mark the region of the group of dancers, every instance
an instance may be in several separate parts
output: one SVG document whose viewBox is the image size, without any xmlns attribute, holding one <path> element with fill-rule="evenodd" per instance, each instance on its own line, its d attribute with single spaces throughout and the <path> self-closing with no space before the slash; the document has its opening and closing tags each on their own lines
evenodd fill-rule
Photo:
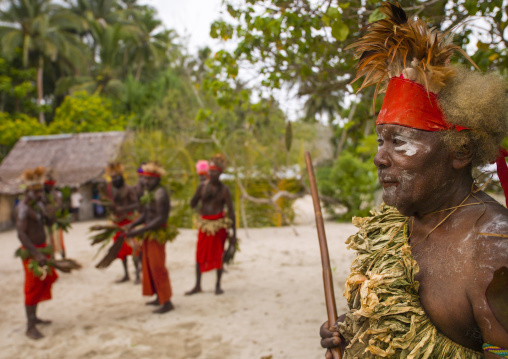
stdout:
<svg viewBox="0 0 508 359">
<path fill-rule="evenodd" d="M 179 232 L 168 222 L 170 214 L 170 195 L 161 183 L 161 179 L 167 172 L 156 162 L 143 163 L 138 170 L 138 181 L 133 187 L 126 184 L 123 165 L 117 161 L 109 164 L 104 171 L 108 179 L 103 197 L 99 200 L 108 210 L 113 228 L 112 245 L 102 263 L 108 265 L 117 258 L 123 262 L 124 276 L 119 282 L 130 281 L 126 257 L 132 256 L 136 272 L 136 283 L 142 283 L 142 295 L 157 297 L 145 304 L 159 307 L 152 312 L 159 314 L 166 313 L 174 309 L 171 299 L 173 292 L 166 264 L 166 243 L 173 240 Z M 55 252 L 65 259 L 65 249 L 61 232 L 69 226 L 62 224 L 62 206 L 61 195 L 55 188 L 55 179 L 42 167 L 25 170 L 22 176 L 25 188 L 24 194 L 15 211 L 17 233 L 22 245 L 18 251 L 22 260 L 25 273 L 25 304 L 27 319 L 26 335 L 33 340 L 44 337 L 36 325 L 51 323 L 36 317 L 37 303 L 51 299 L 51 287 L 58 278 L 57 270 L 69 271 L 80 267 L 75 261 L 68 259 L 55 260 Z M 228 187 L 219 179 L 227 164 L 224 155 L 216 154 L 208 161 L 200 160 L 195 167 L 201 182 L 190 202 L 191 207 L 197 210 L 198 216 L 196 223 L 198 234 L 196 253 L 196 284 L 185 295 L 201 293 L 201 273 L 217 270 L 216 295 L 222 294 L 221 279 L 223 271 L 223 263 L 234 256 L 237 241 L 234 209 Z M 230 244 L 224 252 L 226 240 Z"/>
</svg>

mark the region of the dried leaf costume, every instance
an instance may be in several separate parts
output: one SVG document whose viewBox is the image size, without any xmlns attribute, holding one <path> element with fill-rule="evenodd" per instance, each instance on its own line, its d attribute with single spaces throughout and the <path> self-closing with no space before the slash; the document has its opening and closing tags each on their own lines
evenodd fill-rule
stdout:
<svg viewBox="0 0 508 359">
<path fill-rule="evenodd" d="M 344 359 L 359 358 L 406 358 L 410 359 L 431 358 L 483 358 L 483 353 L 474 351 L 455 343 L 438 331 L 424 311 L 419 299 L 419 283 L 414 279 L 419 270 L 408 243 L 405 224 L 407 219 L 394 208 L 383 205 L 377 210 L 372 211 L 372 217 L 356 218 L 352 221 L 360 230 L 348 239 L 349 248 L 356 250 L 357 255 L 351 267 L 344 294 L 348 302 L 349 310 L 343 323 L 338 323 L 340 332 L 349 342 L 344 354 Z M 448 65 L 451 57 L 457 51 L 472 62 L 461 48 L 450 42 L 451 37 L 429 26 L 422 20 L 408 17 L 398 4 L 385 3 L 380 10 L 386 18 L 369 25 L 364 36 L 351 46 L 359 59 L 355 81 L 365 76 L 360 90 L 371 85 L 376 85 L 374 100 L 379 92 L 386 92 L 382 107 L 376 120 L 377 125 L 388 124 L 403 126 L 426 131 L 446 131 L 460 136 L 482 130 L 482 110 L 475 113 L 476 119 L 465 123 L 450 110 L 447 97 L 443 95 L 457 79 L 457 69 Z"/>
<path fill-rule="evenodd" d="M 345 351 L 344 359 L 359 358 L 405 358 L 410 359 L 431 358 L 470 359 L 483 358 L 483 354 L 464 347 L 452 341 L 439 332 L 426 314 L 419 300 L 419 283 L 414 278 L 420 268 L 411 253 L 411 248 L 407 241 L 406 228 L 407 217 L 400 214 L 395 208 L 384 205 L 371 212 L 373 216 L 364 218 L 353 218 L 353 224 L 359 228 L 358 233 L 348 238 L 347 243 L 349 248 L 357 251 L 357 255 L 351 266 L 351 273 L 347 280 L 344 294 L 350 308 L 343 323 L 339 323 L 340 332 L 350 343 Z"/>
</svg>

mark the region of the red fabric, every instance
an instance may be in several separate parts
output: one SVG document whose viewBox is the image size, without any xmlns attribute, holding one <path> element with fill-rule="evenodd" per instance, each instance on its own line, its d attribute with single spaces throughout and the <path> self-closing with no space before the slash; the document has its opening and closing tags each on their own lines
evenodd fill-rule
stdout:
<svg viewBox="0 0 508 359">
<path fill-rule="evenodd" d="M 211 165 L 209 168 L 209 170 L 215 170 L 221 172 L 223 171 L 222 168 L 219 167 L 215 165 Z"/>
<path fill-rule="evenodd" d="M 122 260 L 128 255 L 132 255 L 133 251 L 132 247 L 124 240 L 124 241 L 121 248 L 116 257 Z M 119 222 L 115 222 L 116 225 L 123 226 L 132 223 L 132 221 L 126 218 Z M 123 233 L 122 231 L 118 231 L 113 238 L 113 242 L 116 242 L 118 239 Z M 132 215 L 129 212 L 128 216 Z"/>
<path fill-rule="evenodd" d="M 162 176 L 159 174 L 151 172 L 144 171 L 141 173 L 137 173 L 140 175 L 152 177 L 155 177 L 159 178 Z"/>
<path fill-rule="evenodd" d="M 506 162 L 505 157 L 508 157 L 508 150 L 505 149 L 501 147 L 499 151 L 499 154 L 496 160 L 497 169 L 497 173 L 502 187 L 505 195 L 505 200 L 507 207 L 508 205 L 508 167 Z"/>
<path fill-rule="evenodd" d="M 198 233 L 198 237 L 196 253 L 196 262 L 199 264 L 200 272 L 204 272 L 216 269 L 222 269 L 222 261 L 224 246 L 227 236 L 227 230 L 223 228 L 214 233 L 216 235 L 210 235 L 205 233 L 200 230 Z M 203 219 L 210 220 L 217 220 L 224 217 L 224 212 L 214 215 L 202 216 Z"/>
<path fill-rule="evenodd" d="M 393 124 L 428 131 L 440 131 L 455 128 L 458 132 L 468 128 L 452 125 L 446 122 L 445 117 L 440 108 L 437 96 L 433 93 L 429 92 L 421 85 L 412 81 L 399 77 L 395 77 L 390 79 L 381 110 L 376 121 L 376 125 L 385 124 Z"/>
<path fill-rule="evenodd" d="M 25 283 L 24 287 L 25 299 L 25 305 L 30 306 L 36 305 L 40 302 L 52 299 L 51 292 L 51 288 L 53 283 L 57 280 L 58 276 L 55 269 L 51 269 L 52 273 L 50 276 L 49 272 L 46 277 L 42 280 L 34 275 L 32 271 L 28 267 L 30 259 L 22 260 L 25 273 Z M 36 245 L 36 248 L 42 248 L 46 247 L 46 243 L 42 245 Z M 49 254 L 46 258 L 50 258 Z"/>
<path fill-rule="evenodd" d="M 165 244 L 158 243 L 156 239 L 146 240 L 143 241 L 142 248 L 142 294 L 146 296 L 152 296 L 153 294 L 157 294 L 159 299 L 159 303 L 163 304 L 171 299 L 172 294 L 172 290 L 168 271 L 165 265 Z"/>
</svg>

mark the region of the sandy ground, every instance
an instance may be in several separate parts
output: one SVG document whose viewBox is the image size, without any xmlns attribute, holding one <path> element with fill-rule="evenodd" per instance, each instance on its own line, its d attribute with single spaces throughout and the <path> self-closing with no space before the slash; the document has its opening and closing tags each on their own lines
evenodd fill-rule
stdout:
<svg viewBox="0 0 508 359">
<path fill-rule="evenodd" d="M 114 281 L 122 277 L 121 261 L 115 261 L 107 270 L 98 270 L 93 266 L 98 260 L 94 257 L 96 249 L 91 247 L 87 239 L 88 227 L 96 222 L 76 223 L 65 238 L 68 256 L 79 261 L 84 266 L 80 271 L 70 274 L 62 274 L 53 288 L 53 300 L 41 303 L 37 312 L 42 319 L 53 319 L 53 324 L 39 327 L 45 338 L 38 341 L 29 340 L 24 334 L 26 321 L 23 304 L 23 285 L 24 277 L 20 260 L 12 256 L 19 243 L 14 231 L 0 233 L 0 277 L 0 358 L 58 359 L 63 358 L 129 358 L 211 359 L 244 358 L 265 359 L 300 358 L 305 359 L 324 358 L 324 353 L 319 344 L 319 327 L 326 320 L 319 250 L 313 218 L 308 209 L 300 214 L 299 225 L 294 227 L 249 229 L 248 236 L 243 229 L 239 229 L 241 252 L 237 253 L 235 264 L 228 267 L 223 277 L 224 295 L 214 295 L 215 272 L 204 273 L 202 286 L 205 292 L 188 298 L 182 295 L 194 285 L 195 230 L 182 230 L 176 241 L 167 245 L 167 262 L 174 294 L 172 300 L 176 308 L 173 312 L 162 315 L 151 314 L 152 308 L 143 304 L 150 298 L 141 296 L 141 287 L 131 282 L 116 285 Z M 334 277 L 338 313 L 345 312 L 346 304 L 342 296 L 343 287 L 353 255 L 352 251 L 347 251 L 343 241 L 356 230 L 349 224 L 326 223 L 326 228 Z M 133 273 L 133 265 L 129 259 L 129 268 Z"/>
</svg>

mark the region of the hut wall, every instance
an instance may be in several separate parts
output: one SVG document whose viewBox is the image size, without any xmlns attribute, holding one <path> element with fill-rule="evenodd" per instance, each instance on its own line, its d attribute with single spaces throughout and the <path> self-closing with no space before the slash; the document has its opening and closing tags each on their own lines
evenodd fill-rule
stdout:
<svg viewBox="0 0 508 359">
<path fill-rule="evenodd" d="M 16 196 L 0 194 L 0 231 L 6 230 L 10 229 L 14 227 L 13 217 L 13 213 L 15 197 Z"/>
</svg>

